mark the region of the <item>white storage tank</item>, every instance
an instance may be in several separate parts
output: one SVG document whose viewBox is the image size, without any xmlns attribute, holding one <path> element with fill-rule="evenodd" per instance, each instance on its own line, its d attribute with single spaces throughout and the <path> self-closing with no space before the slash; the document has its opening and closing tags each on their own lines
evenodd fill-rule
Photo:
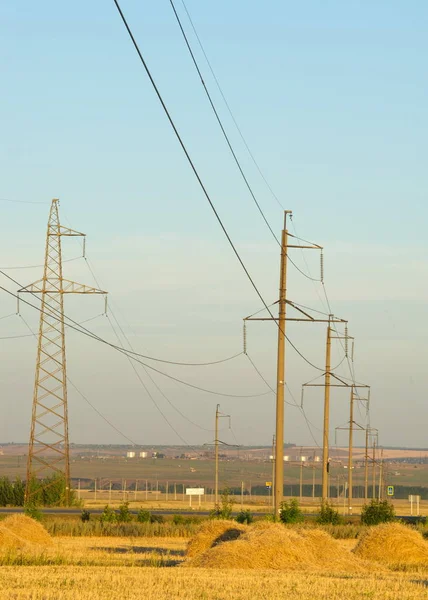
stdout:
<svg viewBox="0 0 428 600">
<path fill-rule="evenodd" d="M 288 455 L 284 455 L 283 459 L 285 462 L 289 462 L 290 460 L 290 456 Z"/>
<path fill-rule="evenodd" d="M 315 456 L 314 458 L 314 462 L 318 462 L 317 463 L 321 461 L 321 457 L 319 456 Z"/>
<path fill-rule="evenodd" d="M 300 456 L 300 461 L 302 462 L 306 462 L 308 458 L 307 456 Z"/>
<path fill-rule="evenodd" d="M 136 453 L 133 451 L 128 451 L 126 455 L 127 458 L 135 458 Z"/>
<path fill-rule="evenodd" d="M 147 458 L 148 456 L 148 452 L 146 451 L 142 451 L 139 453 L 139 457 L 142 458 Z"/>
</svg>

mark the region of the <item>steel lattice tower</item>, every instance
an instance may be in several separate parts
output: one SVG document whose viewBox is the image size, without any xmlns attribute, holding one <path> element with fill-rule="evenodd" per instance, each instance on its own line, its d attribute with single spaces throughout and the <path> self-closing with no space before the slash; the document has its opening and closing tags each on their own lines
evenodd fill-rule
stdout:
<svg viewBox="0 0 428 600">
<path fill-rule="evenodd" d="M 105 294 L 106 292 L 68 280 L 63 278 L 62 263 L 61 237 L 86 236 L 84 234 L 62 226 L 59 217 L 59 199 L 53 199 L 51 206 L 47 230 L 44 270 L 42 279 L 19 290 L 19 293 L 41 294 L 40 320 L 30 438 L 27 465 L 27 473 L 25 499 L 27 503 L 31 502 L 32 490 L 31 481 L 55 474 L 65 478 L 65 504 L 69 506 L 70 490 L 69 441 L 64 310 L 64 294 L 76 293 L 81 294 Z"/>
</svg>

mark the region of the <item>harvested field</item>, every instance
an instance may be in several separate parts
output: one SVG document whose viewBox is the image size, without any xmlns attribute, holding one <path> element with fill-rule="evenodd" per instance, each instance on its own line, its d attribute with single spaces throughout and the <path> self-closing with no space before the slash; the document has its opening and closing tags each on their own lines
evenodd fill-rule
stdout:
<svg viewBox="0 0 428 600">
<path fill-rule="evenodd" d="M 198 532 L 190 541 L 187 550 L 187 556 L 194 557 L 199 555 L 221 543 L 235 540 L 239 538 L 241 534 L 247 530 L 247 526 L 238 524 L 236 521 L 222 520 L 211 520 L 203 523 Z"/>
<path fill-rule="evenodd" d="M 21 514 L 9 516 L 0 523 L 0 550 L 13 548 L 46 547 L 52 545 L 52 538 L 42 525 L 33 519 Z"/>
<path fill-rule="evenodd" d="M 249 571 L 229 571 L 197 569 L 170 569 L 127 567 L 93 567 L 89 569 L 81 567 L 63 566 L 27 567 L 3 567 L 0 571 L 0 595 L 2 600 L 118 600 L 191 600 L 358 600 L 365 598 L 372 600 L 426 600 L 427 594 L 424 577 L 392 573 L 336 576 L 331 577 L 312 573 L 268 571 L 261 570 Z"/>
<path fill-rule="evenodd" d="M 428 566 L 428 544 L 417 530 L 405 525 L 397 523 L 387 523 L 370 528 L 360 539 L 354 551 L 355 555 L 367 560 L 392 565 L 414 565 L 423 564 Z"/>
<path fill-rule="evenodd" d="M 304 569 L 309 571 L 338 572 L 368 572 L 371 568 L 370 563 L 364 561 L 349 552 L 344 550 L 343 546 L 328 534 L 318 529 L 298 530 L 287 528 L 280 524 L 265 524 L 247 528 L 238 539 L 231 541 L 224 541 L 186 561 L 185 566 L 190 567 L 196 567 L 226 569 L 265 569 L 288 570 Z"/>
</svg>

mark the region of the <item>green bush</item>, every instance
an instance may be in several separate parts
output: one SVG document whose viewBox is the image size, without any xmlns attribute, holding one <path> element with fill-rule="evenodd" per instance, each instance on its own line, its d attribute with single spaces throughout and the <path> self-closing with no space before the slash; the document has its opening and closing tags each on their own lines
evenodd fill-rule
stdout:
<svg viewBox="0 0 428 600">
<path fill-rule="evenodd" d="M 280 510 L 279 517 L 281 522 L 287 524 L 291 524 L 300 523 L 304 521 L 304 516 L 299 506 L 297 499 L 292 498 L 290 501 L 285 501 L 281 502 L 280 506 Z"/>
<path fill-rule="evenodd" d="M 141 508 L 137 514 L 137 521 L 141 523 L 147 523 L 151 522 L 151 514 L 149 511 L 142 509 Z"/>
<path fill-rule="evenodd" d="M 220 504 L 216 504 L 214 508 L 210 513 L 210 519 L 223 519 L 227 520 L 231 519 L 232 512 L 234 503 L 230 495 L 230 491 L 227 487 L 221 494 L 221 499 Z"/>
<path fill-rule="evenodd" d="M 380 501 L 373 498 L 367 506 L 367 504 L 362 507 L 361 516 L 361 523 L 364 525 L 375 525 L 395 520 L 395 511 L 393 505 L 386 500 Z"/>
<path fill-rule="evenodd" d="M 161 524 L 165 521 L 163 516 L 161 515 L 155 515 L 151 514 L 150 519 L 150 523 L 156 523 Z"/>
<path fill-rule="evenodd" d="M 89 521 L 90 519 L 90 512 L 87 510 L 82 510 L 82 512 L 80 518 L 83 523 L 85 523 Z"/>
<path fill-rule="evenodd" d="M 43 519 L 43 515 L 39 509 L 36 506 L 32 505 L 27 505 L 24 510 L 24 514 L 29 517 L 33 519 L 38 521 L 42 521 Z"/>
<path fill-rule="evenodd" d="M 340 525 L 344 523 L 344 521 L 337 509 L 336 509 L 328 502 L 323 502 L 320 509 L 320 513 L 316 520 L 320 524 L 326 525 L 327 524 L 336 525 Z"/>
<path fill-rule="evenodd" d="M 174 515 L 172 520 L 175 525 L 181 525 L 185 523 L 186 521 L 185 517 L 182 515 L 176 514 Z"/>
<path fill-rule="evenodd" d="M 101 523 L 117 523 L 117 515 L 115 511 L 107 505 L 106 505 L 104 509 L 102 514 L 100 515 L 100 519 Z"/>
<path fill-rule="evenodd" d="M 117 515 L 117 521 L 120 523 L 130 522 L 132 519 L 132 515 L 129 509 L 129 504 L 130 503 L 126 502 L 122 504 L 119 507 Z"/>
<path fill-rule="evenodd" d="M 252 523 L 254 519 L 252 514 L 250 510 L 242 510 L 237 514 L 236 519 L 236 521 L 241 524 L 250 524 Z"/>
</svg>

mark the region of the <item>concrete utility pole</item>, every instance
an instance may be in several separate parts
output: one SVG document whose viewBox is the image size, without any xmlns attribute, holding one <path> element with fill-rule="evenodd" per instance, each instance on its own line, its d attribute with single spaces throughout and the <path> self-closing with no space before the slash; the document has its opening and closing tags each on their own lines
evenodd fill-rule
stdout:
<svg viewBox="0 0 428 600">
<path fill-rule="evenodd" d="M 365 503 L 368 499 L 368 489 L 369 467 L 369 460 L 371 460 L 369 457 L 369 437 L 371 436 L 378 437 L 378 429 L 367 426 L 366 429 L 365 452 Z"/>
<path fill-rule="evenodd" d="M 277 361 L 276 427 L 275 436 L 276 441 L 275 452 L 275 466 L 274 505 L 274 511 L 275 517 L 279 515 L 281 502 L 283 501 L 283 488 L 284 480 L 283 467 L 284 445 L 284 408 L 285 374 L 286 309 L 287 293 L 287 260 L 288 244 L 287 215 L 292 213 L 286 210 L 284 213 L 284 228 L 282 232 L 281 247 L 280 279 L 279 296 L 278 340 Z"/>
<path fill-rule="evenodd" d="M 273 435 L 272 444 L 272 487 L 272 506 L 274 506 L 274 496 L 273 491 L 275 488 L 275 444 L 276 446 L 275 439 L 275 435 Z"/>
<path fill-rule="evenodd" d="M 349 443 L 348 466 L 348 514 L 351 515 L 352 513 L 353 487 L 353 472 L 352 474 L 353 466 L 353 437 L 354 415 L 354 388 L 352 385 L 351 389 L 350 402 L 350 412 L 349 435 Z"/>
<path fill-rule="evenodd" d="M 273 492 L 274 500 L 274 515 L 278 516 L 283 498 L 284 472 L 283 468 L 284 448 L 284 403 L 285 387 L 286 325 L 286 321 L 305 322 L 331 322 L 331 320 L 315 318 L 287 298 L 287 265 L 289 249 L 313 249 L 323 251 L 321 246 L 307 242 L 303 244 L 288 244 L 288 238 L 294 236 L 287 231 L 287 216 L 292 216 L 292 211 L 288 210 L 284 212 L 284 226 L 281 239 L 281 253 L 279 298 L 278 302 L 279 308 L 278 318 L 272 317 L 260 317 L 250 316 L 243 320 L 266 321 L 276 320 L 278 327 L 277 370 L 276 401 L 276 424 L 275 435 L 276 439 L 275 458 L 275 484 Z M 300 313 L 298 317 L 287 317 L 287 305 Z M 244 337 L 244 351 L 246 346 Z M 338 323 L 344 320 L 337 320 Z"/>
<path fill-rule="evenodd" d="M 376 497 L 376 440 L 373 440 L 373 448 L 372 469 L 372 498 L 375 499 Z"/>
<path fill-rule="evenodd" d="M 230 415 L 226 415 L 221 413 L 219 409 L 221 405 L 217 404 L 215 416 L 215 504 L 218 504 L 218 498 L 219 476 L 219 438 L 218 434 L 219 424 L 219 418 L 229 418 L 230 421 Z"/>
<path fill-rule="evenodd" d="M 322 467 L 322 503 L 326 502 L 328 498 L 328 482 L 329 460 L 329 417 L 330 395 L 331 362 L 331 331 L 330 322 L 327 327 L 326 354 L 325 386 L 324 395 L 324 408 L 323 431 L 323 444 Z"/>
</svg>

